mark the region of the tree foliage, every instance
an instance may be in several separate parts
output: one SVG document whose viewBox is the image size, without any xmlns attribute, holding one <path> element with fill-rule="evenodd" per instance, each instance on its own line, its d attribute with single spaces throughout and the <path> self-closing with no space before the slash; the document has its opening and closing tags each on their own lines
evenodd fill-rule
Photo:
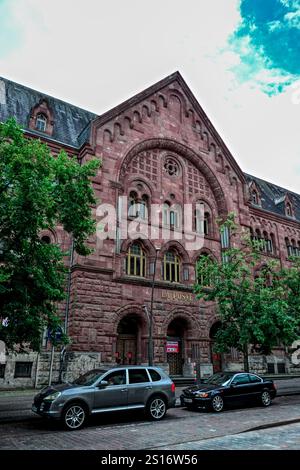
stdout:
<svg viewBox="0 0 300 470">
<path fill-rule="evenodd" d="M 208 264 L 204 256 L 197 264 L 198 279 L 210 279 L 210 286 L 199 283 L 195 284 L 195 292 L 199 299 L 216 302 L 221 325 L 215 337 L 215 347 L 218 352 L 228 352 L 232 346 L 244 354 L 244 362 L 245 370 L 249 370 L 248 357 L 249 345 L 254 350 L 267 354 L 275 347 L 279 345 L 290 345 L 297 337 L 299 325 L 299 299 L 300 288 L 299 265 L 292 271 L 288 269 L 281 269 L 276 262 L 264 259 L 261 242 L 257 241 L 252 241 L 247 234 L 243 234 L 234 223 L 234 215 L 230 214 L 227 220 L 219 226 L 221 231 L 227 227 L 231 234 L 231 246 L 224 251 L 223 261 L 215 261 Z M 242 243 L 242 248 L 238 247 L 238 238 Z M 296 301 L 295 293 L 298 297 Z"/>
<path fill-rule="evenodd" d="M 0 337 L 9 348 L 17 344 L 22 348 L 26 344 L 35 350 L 39 349 L 41 335 L 46 325 L 55 330 L 60 323 L 57 307 L 57 303 L 65 298 L 65 289 L 66 271 L 63 258 L 67 253 L 63 253 L 58 244 L 46 244 L 41 239 L 41 231 L 47 229 L 53 230 L 58 224 L 73 237 L 75 251 L 82 255 L 86 255 L 90 252 L 85 243 L 87 237 L 95 231 L 95 225 L 91 213 L 91 205 L 96 204 L 90 179 L 96 172 L 100 161 L 93 160 L 81 166 L 75 158 L 70 158 L 63 150 L 54 158 L 47 146 L 36 139 L 27 139 L 13 118 L 5 123 L 0 123 Z"/>
</svg>

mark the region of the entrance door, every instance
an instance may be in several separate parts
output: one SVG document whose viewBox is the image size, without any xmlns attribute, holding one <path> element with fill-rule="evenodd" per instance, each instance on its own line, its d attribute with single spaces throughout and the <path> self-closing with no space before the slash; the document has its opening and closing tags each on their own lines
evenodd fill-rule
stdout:
<svg viewBox="0 0 300 470">
<path fill-rule="evenodd" d="M 169 365 L 169 375 L 183 375 L 184 351 L 184 335 L 187 328 L 186 321 L 181 318 L 175 318 L 169 325 L 167 331 L 167 361 Z M 169 349 L 168 344 L 170 344 L 170 348 Z M 173 343 L 174 347 L 171 347 Z"/>
<path fill-rule="evenodd" d="M 221 372 L 222 370 L 222 359 L 221 354 L 212 352 L 212 357 L 213 369 L 213 373 Z"/>
<path fill-rule="evenodd" d="M 136 336 L 134 335 L 129 335 L 121 334 L 118 336 L 117 343 L 117 349 L 116 347 L 117 355 L 116 354 L 118 363 L 123 365 L 124 364 L 128 365 L 132 364 L 136 364 Z"/>
<path fill-rule="evenodd" d="M 169 374 L 172 375 L 182 375 L 183 373 L 183 368 L 182 347 L 182 341 L 178 338 L 174 338 L 168 337 L 167 341 L 178 343 L 178 352 L 173 352 L 167 353 L 167 361 L 169 365 Z"/>
<path fill-rule="evenodd" d="M 138 327 L 138 320 L 136 316 L 132 315 L 128 315 L 121 320 L 118 326 L 117 332 L 118 334 L 116 346 L 116 363 L 124 365 L 133 365 L 137 363 L 137 349 Z"/>
</svg>

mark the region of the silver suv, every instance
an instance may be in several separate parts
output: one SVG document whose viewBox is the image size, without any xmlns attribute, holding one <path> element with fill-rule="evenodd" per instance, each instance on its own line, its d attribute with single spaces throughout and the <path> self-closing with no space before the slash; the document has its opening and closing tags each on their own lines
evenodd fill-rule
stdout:
<svg viewBox="0 0 300 470">
<path fill-rule="evenodd" d="M 175 406 L 175 386 L 171 379 L 160 368 L 154 367 L 132 366 L 121 366 L 111 369 L 95 369 L 86 373 L 73 382 L 44 388 L 35 396 L 32 410 L 42 416 L 61 419 L 67 429 L 74 430 L 81 428 L 89 415 L 98 413 L 138 409 L 143 409 L 148 417 L 153 420 L 159 420 L 164 417 L 168 408 Z"/>
</svg>

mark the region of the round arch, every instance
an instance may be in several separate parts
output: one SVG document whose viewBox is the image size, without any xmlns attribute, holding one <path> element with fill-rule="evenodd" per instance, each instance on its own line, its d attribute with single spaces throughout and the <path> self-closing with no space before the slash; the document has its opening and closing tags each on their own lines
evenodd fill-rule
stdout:
<svg viewBox="0 0 300 470">
<path fill-rule="evenodd" d="M 138 304 L 134 304 L 130 305 L 129 303 L 129 305 L 122 307 L 115 312 L 113 322 L 112 321 L 113 327 L 113 334 L 117 336 L 117 332 L 118 326 L 121 320 L 125 317 L 129 315 L 134 315 L 138 318 L 140 322 L 142 327 L 147 327 L 147 319 L 142 307 L 143 306 Z"/>
<path fill-rule="evenodd" d="M 190 260 L 189 256 L 187 252 L 184 248 L 181 243 L 180 243 L 176 240 L 170 240 L 170 241 L 163 245 L 160 251 L 160 256 L 162 259 L 166 252 L 173 249 L 177 251 L 182 260 L 183 264 L 189 264 Z"/>
<path fill-rule="evenodd" d="M 136 243 L 136 242 L 141 244 L 141 245 L 145 250 L 147 254 L 147 256 L 151 257 L 155 257 L 156 256 L 156 252 L 155 248 L 153 244 L 149 239 L 144 239 L 139 238 L 135 239 L 126 239 L 122 242 L 120 251 L 121 253 L 126 254 L 131 244 Z"/>
<path fill-rule="evenodd" d="M 167 330 L 169 325 L 173 320 L 178 319 L 182 319 L 186 322 L 188 329 L 189 330 L 194 332 L 196 330 L 195 329 L 200 332 L 200 325 L 194 314 L 189 311 L 188 311 L 181 309 L 177 309 L 177 308 L 173 310 L 166 316 L 162 325 L 162 332 L 163 330 L 165 336 L 167 336 Z"/>
<path fill-rule="evenodd" d="M 147 320 L 141 306 L 136 304 L 128 305 L 118 310 L 115 314 L 115 319 L 113 323 L 114 332 L 113 337 L 114 335 L 112 350 L 115 360 L 117 364 L 129 364 L 127 365 L 141 364 L 145 355 L 146 344 L 145 339 L 148 334 Z"/>
<path fill-rule="evenodd" d="M 143 177 L 143 175 L 132 175 L 132 176 L 128 178 L 127 182 L 130 187 L 135 183 L 139 183 L 140 182 L 144 184 L 147 188 L 147 192 L 148 192 L 151 198 L 154 192 L 155 192 L 155 188 L 153 182 Z M 134 189 L 136 188 L 131 188 Z"/>
<path fill-rule="evenodd" d="M 196 253 L 194 255 L 192 259 L 192 264 L 195 265 L 198 259 L 201 255 L 205 255 L 209 256 L 212 260 L 217 262 L 218 260 L 217 256 L 208 248 L 204 247 Z"/>
<path fill-rule="evenodd" d="M 190 355 L 192 347 L 192 338 L 200 335 L 197 332 L 199 326 L 191 313 L 176 309 L 168 315 L 164 322 L 163 326 L 166 339 L 166 359 L 169 369 L 169 374 L 173 376 L 179 375 L 183 375 L 186 373 L 190 363 Z"/>
<path fill-rule="evenodd" d="M 121 183 L 123 183 L 126 174 L 127 168 L 132 159 L 139 153 L 146 150 L 159 149 L 172 151 L 180 155 L 188 160 L 200 170 L 208 182 L 215 197 L 218 209 L 218 212 L 221 217 L 225 217 L 228 212 L 224 193 L 218 179 L 210 168 L 200 155 L 196 153 L 188 147 L 180 143 L 170 139 L 162 138 L 153 138 L 151 139 L 145 140 L 133 146 L 125 156 L 119 165 L 118 172 L 119 177 L 118 178 Z"/>
</svg>

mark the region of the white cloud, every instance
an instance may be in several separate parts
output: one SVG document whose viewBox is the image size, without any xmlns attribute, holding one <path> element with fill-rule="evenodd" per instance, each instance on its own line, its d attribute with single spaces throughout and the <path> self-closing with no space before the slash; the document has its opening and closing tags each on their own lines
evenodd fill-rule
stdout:
<svg viewBox="0 0 300 470">
<path fill-rule="evenodd" d="M 179 0 L 133 0 L 108 2 L 103 0 L 59 0 L 13 0 L 10 5 L 14 19 L 12 26 L 22 40 L 21 45 L 0 60 L 0 67 L 2 75 L 100 114 L 176 70 L 179 70 L 227 144 L 243 170 L 299 192 L 299 132 L 298 128 L 300 105 L 293 105 L 290 92 L 271 98 L 247 85 L 237 85 L 229 69 L 238 60 L 232 53 L 218 54 L 239 20 L 236 0 L 190 0 L 186 3 Z"/>
</svg>

